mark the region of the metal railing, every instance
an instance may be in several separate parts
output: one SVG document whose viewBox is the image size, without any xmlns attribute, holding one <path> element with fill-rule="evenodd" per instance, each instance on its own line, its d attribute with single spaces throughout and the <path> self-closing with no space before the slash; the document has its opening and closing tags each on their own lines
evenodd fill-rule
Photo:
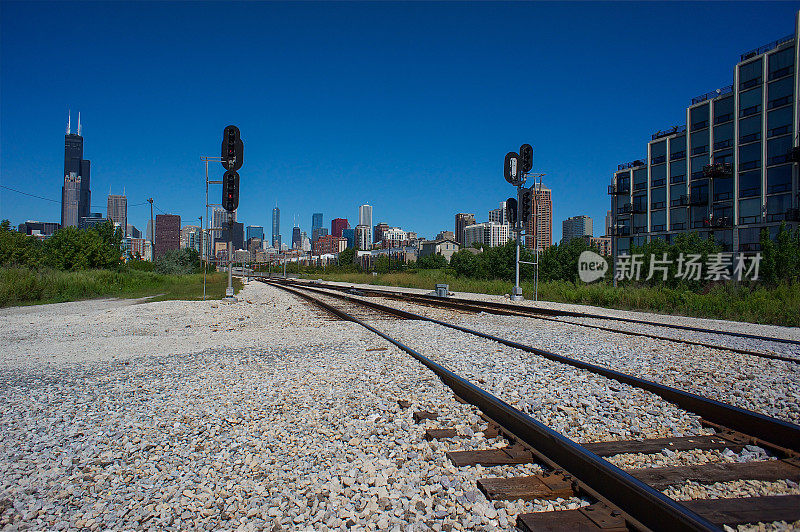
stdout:
<svg viewBox="0 0 800 532">
<path fill-rule="evenodd" d="M 658 131 L 651 136 L 651 140 L 656 140 L 656 139 L 679 133 L 686 131 L 686 125 L 675 125 L 673 127 Z"/>
<path fill-rule="evenodd" d="M 728 94 L 733 92 L 733 84 L 726 86 L 693 98 L 692 99 L 692 105 L 720 96 Z"/>
<path fill-rule="evenodd" d="M 645 165 L 647 164 L 647 158 L 642 158 L 644 159 L 639 159 L 626 163 L 618 165 L 618 171 Z"/>
<path fill-rule="evenodd" d="M 785 43 L 790 42 L 794 40 L 794 34 L 790 34 L 782 38 L 745 53 L 741 54 L 740 61 L 744 61 L 746 60 L 767 52 Z"/>
</svg>

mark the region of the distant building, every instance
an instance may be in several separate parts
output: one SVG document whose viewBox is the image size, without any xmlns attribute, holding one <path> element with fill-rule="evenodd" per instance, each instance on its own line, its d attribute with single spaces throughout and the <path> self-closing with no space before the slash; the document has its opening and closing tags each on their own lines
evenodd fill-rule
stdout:
<svg viewBox="0 0 800 532">
<path fill-rule="evenodd" d="M 247 240 L 247 248 L 250 253 L 252 257 L 256 257 L 256 254 L 261 251 L 262 245 L 262 240 L 258 238 L 254 237 Z"/>
<path fill-rule="evenodd" d="M 126 237 L 122 241 L 122 245 L 123 255 L 128 257 L 130 259 L 136 259 L 148 261 L 152 261 L 152 243 L 146 239 Z"/>
<path fill-rule="evenodd" d="M 324 227 L 320 227 L 315 229 L 312 231 L 312 237 L 311 239 L 312 243 L 314 242 L 321 237 L 324 236 L 328 235 L 328 229 Z"/>
<path fill-rule="evenodd" d="M 372 207 L 366 204 L 359 207 L 359 220 L 358 225 L 366 226 L 368 235 L 368 240 L 371 244 L 373 242 L 372 233 Z M 369 249 L 369 247 L 365 248 L 360 249 Z"/>
<path fill-rule="evenodd" d="M 331 221 L 331 235 L 340 237 L 344 235 L 342 235 L 342 231 L 349 228 L 349 220 L 342 218 L 336 218 Z"/>
<path fill-rule="evenodd" d="M 108 195 L 107 200 L 107 215 L 110 220 L 122 227 L 124 232 L 127 232 L 127 197 L 124 195 Z"/>
<path fill-rule="evenodd" d="M 499 208 L 497 209 L 490 210 L 488 214 L 488 221 L 493 222 L 500 224 L 508 224 L 507 215 L 507 208 L 506 201 L 502 201 Z"/>
<path fill-rule="evenodd" d="M 92 213 L 88 216 L 81 217 L 78 224 L 78 229 L 84 229 L 93 228 L 96 226 L 106 222 L 108 219 L 100 213 Z"/>
<path fill-rule="evenodd" d="M 449 263 L 452 255 L 460 249 L 460 245 L 453 239 L 442 239 L 444 240 L 423 241 L 420 247 L 419 255 L 420 257 L 437 254 L 444 256 Z"/>
<path fill-rule="evenodd" d="M 319 238 L 313 245 L 313 252 L 315 255 L 330 254 L 336 254 L 347 248 L 347 240 L 342 237 L 338 237 L 331 235 L 326 235 Z"/>
<path fill-rule="evenodd" d="M 562 222 L 562 236 L 561 243 L 568 243 L 575 238 L 581 238 L 585 236 L 593 237 L 593 221 L 588 215 L 580 215 L 567 218 L 567 219 Z"/>
<path fill-rule="evenodd" d="M 527 233 L 525 237 L 525 247 L 529 249 L 535 249 L 538 247 L 540 250 L 548 248 L 552 245 L 552 204 L 551 189 L 542 186 L 542 189 L 536 191 L 531 196 L 531 215 L 526 228 Z"/>
<path fill-rule="evenodd" d="M 323 236 L 323 234 L 320 230 L 322 229 L 323 225 L 323 213 L 312 213 L 312 232 L 311 230 L 312 237 L 312 244 L 321 236 Z M 327 234 L 327 229 L 326 230 L 325 234 Z"/>
<path fill-rule="evenodd" d="M 355 241 L 355 247 L 360 250 L 371 250 L 372 244 L 370 237 L 371 233 L 371 229 L 369 226 L 360 224 L 356 226 L 354 235 Z"/>
<path fill-rule="evenodd" d="M 388 230 L 389 228 L 388 224 L 382 222 L 374 226 L 373 237 L 373 242 L 377 243 L 383 241 L 383 235 L 384 231 Z"/>
<path fill-rule="evenodd" d="M 155 249 L 154 258 L 157 259 L 163 256 L 167 251 L 180 249 L 180 234 L 181 230 L 180 215 L 158 214 L 155 218 Z"/>
<path fill-rule="evenodd" d="M 137 239 L 142 238 L 142 234 L 140 230 L 134 226 L 129 224 L 126 231 L 126 236 Z"/>
<path fill-rule="evenodd" d="M 349 227 L 342 230 L 342 237 L 346 239 L 348 248 L 355 248 L 355 229 Z"/>
<path fill-rule="evenodd" d="M 611 231 L 613 223 L 613 216 L 611 211 L 609 210 L 606 215 L 605 218 L 605 231 L 604 236 L 611 236 L 612 232 Z"/>
<path fill-rule="evenodd" d="M 435 241 L 436 240 L 453 240 L 457 242 L 458 242 L 455 237 L 455 233 L 451 231 L 442 231 L 437 234 Z"/>
<path fill-rule="evenodd" d="M 407 245 L 408 241 L 407 233 L 398 227 L 387 227 L 381 231 L 381 248 L 395 248 Z"/>
<path fill-rule="evenodd" d="M 148 220 L 147 222 L 146 229 L 146 234 L 145 236 L 148 241 L 153 242 L 154 237 L 152 220 Z"/>
<path fill-rule="evenodd" d="M 493 222 L 486 222 L 484 223 L 469 225 L 464 228 L 464 247 L 469 247 L 476 243 L 482 244 L 488 247 L 495 247 L 505 245 L 509 238 L 509 229 L 507 224 L 500 224 Z"/>
<path fill-rule="evenodd" d="M 272 238 L 271 242 L 273 247 L 280 250 L 282 242 L 281 243 L 280 228 L 280 210 L 276 204 L 272 211 L 272 232 L 271 236 Z"/>
<path fill-rule="evenodd" d="M 598 249 L 598 252 L 602 255 L 607 256 L 611 256 L 611 237 L 594 237 L 590 235 L 585 235 L 587 236 L 583 236 L 583 240 L 590 245 Z"/>
<path fill-rule="evenodd" d="M 26 221 L 18 226 L 18 231 L 27 235 L 36 236 L 42 238 L 50 236 L 62 226 L 59 223 L 53 222 Z"/>
<path fill-rule="evenodd" d="M 180 245 L 181 249 L 188 248 L 192 247 L 190 243 L 193 239 L 192 235 L 197 234 L 196 241 L 199 242 L 200 227 L 192 225 L 187 225 L 182 228 L 181 231 Z M 196 248 L 199 252 L 199 247 Z"/>
<path fill-rule="evenodd" d="M 455 229 L 454 233 L 455 239 L 460 245 L 464 246 L 464 230 L 467 226 L 475 224 L 475 218 L 474 214 L 466 213 L 459 213 L 455 215 Z"/>
<path fill-rule="evenodd" d="M 77 134 L 71 134 L 71 116 L 68 117 L 68 123 L 65 138 L 64 177 L 62 191 L 61 227 L 78 227 L 82 218 L 91 218 L 90 211 L 91 200 L 90 183 L 90 161 L 83 159 L 83 148 L 84 140 L 81 134 L 80 115 L 79 113 Z"/>
<path fill-rule="evenodd" d="M 292 232 L 292 238 L 291 245 L 292 249 L 299 249 L 301 242 L 301 230 L 299 226 L 294 226 Z"/>
<path fill-rule="evenodd" d="M 264 240 L 264 230 L 262 226 L 254 226 L 250 225 L 252 226 L 247 226 L 246 231 L 246 238 L 248 241 L 254 238 L 256 238 L 262 241 Z"/>
<path fill-rule="evenodd" d="M 308 236 L 305 232 L 301 232 L 300 246 L 300 250 L 304 252 L 310 252 L 312 249 L 312 245 L 311 241 Z"/>
</svg>

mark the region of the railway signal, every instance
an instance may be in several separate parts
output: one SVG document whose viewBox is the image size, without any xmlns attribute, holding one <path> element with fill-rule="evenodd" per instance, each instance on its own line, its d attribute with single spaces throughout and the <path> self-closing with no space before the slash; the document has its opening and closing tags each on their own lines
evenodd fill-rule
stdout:
<svg viewBox="0 0 800 532">
<path fill-rule="evenodd" d="M 513 198 L 508 198 L 506 201 L 506 211 L 507 221 L 510 225 L 515 226 L 517 221 L 518 204 L 517 199 Z"/>
<path fill-rule="evenodd" d="M 519 151 L 521 171 L 523 173 L 527 173 L 531 171 L 533 166 L 533 147 L 529 144 L 524 144 L 520 146 L 520 151 Z"/>
<path fill-rule="evenodd" d="M 504 177 L 506 181 L 515 186 L 519 186 L 520 182 L 520 174 L 519 155 L 515 152 L 510 152 L 506 154 L 504 162 Z"/>
<path fill-rule="evenodd" d="M 240 133 L 239 128 L 233 125 L 230 125 L 224 128 L 221 152 L 222 165 L 228 170 L 238 170 L 242 167 L 243 161 L 243 143 L 240 137 Z"/>
<path fill-rule="evenodd" d="M 238 208 L 239 200 L 239 187 L 240 175 L 234 170 L 227 170 L 223 177 L 223 187 L 222 204 L 223 208 L 229 212 L 233 212 Z"/>
<path fill-rule="evenodd" d="M 523 225 L 526 225 L 530 219 L 532 207 L 533 192 L 532 192 L 531 188 L 522 188 L 520 191 L 519 200 L 521 204 L 520 209 L 520 220 Z"/>
</svg>

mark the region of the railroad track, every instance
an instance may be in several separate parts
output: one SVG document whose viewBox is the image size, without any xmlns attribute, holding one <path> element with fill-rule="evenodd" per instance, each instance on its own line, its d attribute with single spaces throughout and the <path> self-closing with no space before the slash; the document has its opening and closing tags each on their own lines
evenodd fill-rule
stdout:
<svg viewBox="0 0 800 532">
<path fill-rule="evenodd" d="M 503 449 L 452 451 L 447 456 L 458 466 L 481 464 L 485 466 L 539 462 L 550 469 L 546 474 L 524 477 L 479 479 L 478 488 L 490 499 L 550 499 L 579 495 L 597 502 L 579 509 L 519 515 L 516 525 L 523 530 L 719 530 L 719 526 L 774 521 L 800 520 L 800 496 L 792 495 L 727 499 L 710 499 L 676 502 L 657 490 L 689 480 L 705 483 L 738 480 L 800 480 L 800 426 L 782 421 L 648 381 L 492 336 L 341 293 L 329 292 L 306 286 L 301 288 L 268 282 L 317 305 L 341 319 L 357 323 L 402 349 L 435 373 L 453 392 L 458 399 L 476 406 L 493 429 L 509 441 Z M 345 301 L 398 317 L 432 322 L 591 371 L 655 393 L 702 417 L 703 424 L 716 430 L 715 435 L 577 444 L 362 320 L 327 302 L 323 298 Z M 663 450 L 718 449 L 740 450 L 751 443 L 764 447 L 780 459 L 763 462 L 725 463 L 629 470 L 619 469 L 603 458 L 622 453 L 657 453 Z M 454 438 L 452 430 L 431 428 L 426 432 L 426 438 Z M 436 412 L 415 412 L 415 420 L 436 420 Z"/>
<path fill-rule="evenodd" d="M 454 309 L 477 313 L 483 312 L 500 315 L 518 316 L 550 321 L 626 335 L 649 337 L 654 339 L 729 351 L 753 356 L 796 363 L 800 363 L 800 353 L 796 356 L 742 348 L 734 346 L 714 343 L 688 338 L 679 338 L 651 332 L 635 331 L 594 324 L 571 321 L 563 318 L 579 318 L 617 321 L 634 324 L 727 337 L 772 342 L 789 346 L 800 346 L 800 340 L 755 335 L 751 334 L 642 320 L 585 313 L 528 307 L 523 305 L 456 298 L 443 298 L 434 296 L 371 288 L 356 288 L 329 284 L 317 281 L 281 280 L 296 286 L 315 286 L 345 292 L 382 297 L 434 307 Z"/>
</svg>

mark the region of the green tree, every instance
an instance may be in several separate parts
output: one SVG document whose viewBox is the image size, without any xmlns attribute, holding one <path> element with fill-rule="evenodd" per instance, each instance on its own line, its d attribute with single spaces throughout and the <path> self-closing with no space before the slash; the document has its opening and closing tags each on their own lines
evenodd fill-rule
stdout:
<svg viewBox="0 0 800 532">
<path fill-rule="evenodd" d="M 384 274 L 390 272 L 390 258 L 386 255 L 379 255 L 375 262 L 375 271 L 380 274 Z"/>
</svg>

